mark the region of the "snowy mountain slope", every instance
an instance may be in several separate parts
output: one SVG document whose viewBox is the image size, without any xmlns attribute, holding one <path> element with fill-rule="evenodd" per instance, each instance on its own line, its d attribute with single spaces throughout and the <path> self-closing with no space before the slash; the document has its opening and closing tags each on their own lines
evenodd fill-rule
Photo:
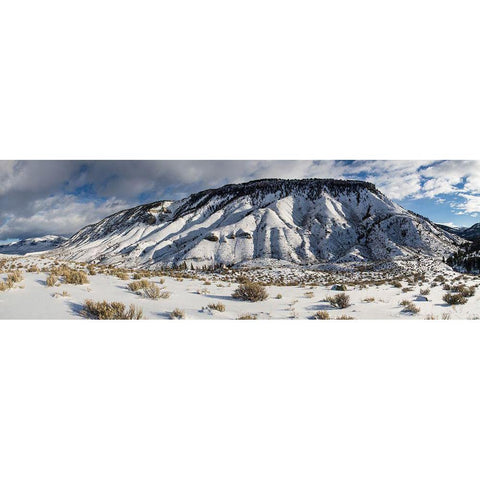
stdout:
<svg viewBox="0 0 480 480">
<path fill-rule="evenodd" d="M 19 255 L 24 255 L 30 253 L 34 253 L 52 250 L 63 244 L 67 239 L 66 237 L 51 235 L 46 235 L 46 236 L 34 238 L 29 238 L 3 245 L 0 245 L 0 254 Z"/>
<path fill-rule="evenodd" d="M 438 226 L 442 229 L 450 233 L 453 233 L 462 238 L 469 240 L 474 240 L 480 238 L 480 223 L 476 223 L 470 227 L 451 227 L 439 224 Z"/>
<path fill-rule="evenodd" d="M 377 260 L 418 253 L 434 256 L 450 254 L 461 241 L 456 235 L 443 231 L 426 219 L 404 209 L 387 198 L 369 182 L 322 179 L 290 180 L 268 179 L 223 187 L 194 194 L 180 201 L 162 201 L 140 206 L 114 214 L 96 224 L 85 227 L 66 242 L 59 251 L 64 259 L 110 263 L 122 263 L 128 266 L 150 267 L 159 264 L 178 264 L 184 262 L 200 265 L 219 263 L 230 265 L 253 260 L 271 258 L 301 264 L 310 264 L 327 261 L 334 262 Z"/>
</svg>

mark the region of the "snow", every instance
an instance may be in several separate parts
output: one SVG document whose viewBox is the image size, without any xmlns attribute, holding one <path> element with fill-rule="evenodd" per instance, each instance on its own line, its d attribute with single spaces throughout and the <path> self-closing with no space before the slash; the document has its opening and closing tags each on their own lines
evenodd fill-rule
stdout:
<svg viewBox="0 0 480 480">
<path fill-rule="evenodd" d="M 266 286 L 269 296 L 265 301 L 252 303 L 235 299 L 231 296 L 238 285 L 235 281 L 225 281 L 225 275 L 233 275 L 234 271 L 211 273 L 197 272 L 198 278 L 179 281 L 172 277 L 156 275 L 149 279 L 172 294 L 168 299 L 151 300 L 141 297 L 127 288 L 129 281 L 105 274 L 89 275 L 89 285 L 61 285 L 57 287 L 47 287 L 45 283 L 47 272 L 23 272 L 24 280 L 14 288 L 0 293 L 0 319 L 82 319 L 80 312 L 86 299 L 124 302 L 127 306 L 133 304 L 143 309 L 145 319 L 168 319 L 171 311 L 176 308 L 184 310 L 187 319 L 218 319 L 233 320 L 244 314 L 257 314 L 259 319 L 309 319 L 319 310 L 326 310 L 332 319 L 344 315 L 358 319 L 423 319 L 430 315 L 436 318 L 467 319 L 480 318 L 480 289 L 465 305 L 449 306 L 441 299 L 446 292 L 441 283 L 434 287 L 429 286 L 438 274 L 444 275 L 447 283 L 463 282 L 469 285 L 480 285 L 479 276 L 464 276 L 459 280 L 459 275 L 444 264 L 433 260 L 424 259 L 419 261 L 405 261 L 396 265 L 398 272 L 425 271 L 426 278 L 422 285 L 414 284 L 411 291 L 405 292 L 391 285 L 392 271 L 360 272 L 356 270 L 332 273 L 294 267 L 279 263 L 266 263 L 263 268 L 250 268 L 243 272 L 254 280 L 274 282 L 281 278 L 293 286 Z M 332 283 L 339 284 L 356 280 L 358 285 L 348 285 L 346 293 L 350 298 L 351 306 L 344 309 L 333 308 L 323 299 L 341 292 L 332 291 Z M 52 264 L 52 259 L 43 255 L 24 257 L 1 257 L 14 265 L 21 265 L 25 271 L 33 262 L 41 268 Z M 399 305 L 402 300 L 412 301 L 421 311 L 414 315 L 402 312 L 403 307 Z M 222 302 L 226 307 L 225 312 L 210 310 L 208 304 Z M 419 290 L 428 287 L 431 291 L 426 295 L 421 295 Z M 369 283 L 365 289 L 359 284 L 362 280 Z M 384 280 L 384 284 L 377 285 L 373 283 Z M 61 296 L 64 291 L 69 292 L 67 297 Z M 7 274 L 3 273 L 0 278 L 5 279 Z M 72 267 L 83 268 L 72 263 Z M 402 286 L 409 287 L 404 280 Z"/>
<path fill-rule="evenodd" d="M 58 237 L 30 239 L 0 248 L 0 277 L 4 281 L 10 269 L 23 269 L 24 280 L 11 289 L 0 292 L 0 318 L 83 318 L 81 312 L 85 299 L 115 301 L 142 307 L 145 319 L 166 319 L 176 307 L 184 310 L 187 319 L 235 319 L 248 313 L 261 319 L 310 319 L 318 311 L 327 311 L 331 318 L 345 316 L 357 319 L 462 318 L 478 318 L 480 314 L 478 291 L 465 305 L 449 306 L 442 300 L 445 282 L 479 286 L 478 277 L 459 274 L 440 261 L 441 257 L 455 251 L 464 240 L 394 203 L 367 182 L 312 179 L 304 180 L 287 180 L 269 179 L 200 192 L 180 201 L 161 201 L 118 212 L 93 225 L 86 226 L 68 240 Z M 89 276 L 89 284 L 47 287 L 45 281 L 54 263 L 68 262 L 71 267 L 86 270 L 86 262 L 96 265 L 111 265 L 129 269 L 130 277 L 141 268 L 151 271 L 151 280 L 170 293 L 170 298 L 154 300 L 143 298 L 127 288 L 129 281 L 104 272 Z M 232 294 L 238 286 L 239 270 L 253 281 L 265 283 L 269 296 L 267 300 L 253 303 L 233 299 Z M 181 281 L 157 270 L 166 265 L 184 264 L 191 266 L 235 265 L 234 269 L 220 269 L 215 272 L 196 271 Z M 346 284 L 351 305 L 344 309 L 333 308 L 325 298 L 332 295 L 332 284 Z M 414 315 L 405 313 L 400 301 L 412 302 L 420 311 Z M 213 311 L 207 304 L 222 302 L 226 307 L 224 312 Z M 411 280 L 415 272 L 424 274 L 424 280 Z M 392 285 L 400 277 L 404 291 Z M 27 271 L 35 263 L 43 272 Z M 440 282 L 433 280 L 440 274 L 446 278 Z"/>
</svg>

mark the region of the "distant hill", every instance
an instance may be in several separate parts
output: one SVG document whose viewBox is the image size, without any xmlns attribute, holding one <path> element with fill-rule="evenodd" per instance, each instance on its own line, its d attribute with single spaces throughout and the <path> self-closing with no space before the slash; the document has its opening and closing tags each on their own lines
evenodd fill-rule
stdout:
<svg viewBox="0 0 480 480">
<path fill-rule="evenodd" d="M 20 255 L 24 255 L 28 253 L 33 253 L 37 252 L 48 251 L 58 247 L 64 243 L 67 239 L 66 237 L 51 235 L 46 235 L 46 236 L 34 238 L 29 238 L 3 245 L 0 245 L 0 254 Z"/>
</svg>

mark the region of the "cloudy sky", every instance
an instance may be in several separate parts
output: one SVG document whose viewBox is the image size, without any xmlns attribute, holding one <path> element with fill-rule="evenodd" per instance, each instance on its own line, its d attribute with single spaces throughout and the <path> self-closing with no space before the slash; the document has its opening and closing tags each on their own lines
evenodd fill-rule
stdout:
<svg viewBox="0 0 480 480">
<path fill-rule="evenodd" d="M 82 227 L 122 209 L 160 199 L 178 199 L 197 191 L 226 184 L 261 178 L 307 178 L 311 177 L 328 178 L 361 179 L 375 183 L 380 190 L 403 206 L 428 217 L 435 222 L 467 226 L 480 221 L 477 216 L 480 212 L 480 163 L 471 161 L 220 161 L 0 161 L 0 241 L 50 234 L 71 235 Z"/>
</svg>

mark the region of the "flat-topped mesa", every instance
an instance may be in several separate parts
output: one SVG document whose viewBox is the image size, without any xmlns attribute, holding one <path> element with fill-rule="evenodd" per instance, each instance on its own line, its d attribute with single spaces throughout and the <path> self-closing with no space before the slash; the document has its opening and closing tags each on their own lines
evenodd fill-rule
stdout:
<svg viewBox="0 0 480 480">
<path fill-rule="evenodd" d="M 368 190 L 381 198 L 385 198 L 383 194 L 379 191 L 373 183 L 359 180 L 346 180 L 329 178 L 323 179 L 318 178 L 298 179 L 291 179 L 270 178 L 266 179 L 260 179 L 238 184 L 228 184 L 218 188 L 206 190 L 190 195 L 177 210 L 175 213 L 175 219 L 191 210 L 200 208 L 205 205 L 214 198 L 223 198 L 224 202 L 220 204 L 220 208 L 226 203 L 244 196 L 248 196 L 255 200 L 270 194 L 277 194 L 279 199 L 294 194 L 301 194 L 311 201 L 319 197 L 323 192 L 327 191 L 332 195 L 337 195 L 340 193 L 354 193 L 363 190 Z"/>
<path fill-rule="evenodd" d="M 228 184 L 218 188 L 202 191 L 192 195 L 192 197 L 215 193 L 217 195 L 235 194 L 242 195 L 250 195 L 257 192 L 270 193 L 274 193 L 281 190 L 286 195 L 300 190 L 304 190 L 309 192 L 318 193 L 328 189 L 333 193 L 340 191 L 346 191 L 350 192 L 358 189 L 365 188 L 375 193 L 380 194 L 375 185 L 369 182 L 358 180 L 346 180 L 329 178 L 323 179 L 318 178 L 298 179 L 291 179 L 270 178 L 266 179 L 260 179 L 238 184 Z"/>
<path fill-rule="evenodd" d="M 455 235 L 439 229 L 427 219 L 408 211 L 386 197 L 372 183 L 356 180 L 316 179 L 299 180 L 265 179 L 239 184 L 231 184 L 193 194 L 181 200 L 170 202 L 155 202 L 119 212 L 78 232 L 63 246 L 61 254 L 65 259 L 121 264 L 134 267 L 150 268 L 187 263 L 196 266 L 217 264 L 236 265 L 253 261 L 278 260 L 303 265 L 328 262 L 374 261 L 416 255 L 443 256 L 454 250 L 461 239 Z"/>
</svg>

